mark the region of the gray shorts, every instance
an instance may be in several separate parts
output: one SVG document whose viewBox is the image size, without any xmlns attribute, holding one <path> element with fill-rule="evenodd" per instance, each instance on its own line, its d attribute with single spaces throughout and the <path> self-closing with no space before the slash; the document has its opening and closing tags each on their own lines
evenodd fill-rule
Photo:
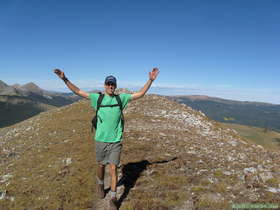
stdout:
<svg viewBox="0 0 280 210">
<path fill-rule="evenodd" d="M 122 148 L 122 144 L 119 140 L 119 142 L 111 143 L 96 141 L 95 142 L 96 160 L 97 162 L 102 164 L 105 165 L 111 163 L 117 165 L 119 165 L 120 161 L 121 150 Z"/>
</svg>

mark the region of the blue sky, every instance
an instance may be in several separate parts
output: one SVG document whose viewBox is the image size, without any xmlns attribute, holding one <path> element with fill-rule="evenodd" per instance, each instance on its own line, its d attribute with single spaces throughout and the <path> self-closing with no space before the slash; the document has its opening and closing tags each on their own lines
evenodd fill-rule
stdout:
<svg viewBox="0 0 280 210">
<path fill-rule="evenodd" d="M 148 80 L 148 72 L 155 66 L 160 67 L 160 74 L 149 93 L 172 94 L 200 94 L 239 100 L 260 101 L 280 104 L 279 70 L 280 64 L 280 0 L 173 0 L 137 0 L 79 0 L 47 0 L 43 1 L 35 0 L 2 0 L 0 4 L 0 79 L 9 84 L 33 82 L 44 89 L 62 91 L 66 91 L 64 84 L 52 73 L 52 69 L 57 68 L 63 69 L 70 80 L 82 89 L 88 90 L 102 87 L 105 76 L 112 74 L 117 77 L 119 87 L 127 87 L 133 89 L 138 89 Z"/>
</svg>

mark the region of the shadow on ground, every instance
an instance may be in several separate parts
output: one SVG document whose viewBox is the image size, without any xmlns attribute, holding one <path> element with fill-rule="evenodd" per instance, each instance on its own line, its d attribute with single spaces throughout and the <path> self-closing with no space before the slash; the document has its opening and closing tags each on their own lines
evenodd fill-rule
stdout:
<svg viewBox="0 0 280 210">
<path fill-rule="evenodd" d="M 143 161 L 129 163 L 123 166 L 122 171 L 122 176 L 118 183 L 118 186 L 124 185 L 124 191 L 120 198 L 118 202 L 120 207 L 125 198 L 127 197 L 131 189 L 134 187 L 137 180 L 140 176 L 142 172 L 146 170 L 148 165 L 161 164 L 167 163 L 171 161 L 173 161 L 177 159 L 177 157 L 174 157 L 173 159 L 167 160 L 158 161 L 150 162 L 147 160 L 141 160 Z"/>
</svg>

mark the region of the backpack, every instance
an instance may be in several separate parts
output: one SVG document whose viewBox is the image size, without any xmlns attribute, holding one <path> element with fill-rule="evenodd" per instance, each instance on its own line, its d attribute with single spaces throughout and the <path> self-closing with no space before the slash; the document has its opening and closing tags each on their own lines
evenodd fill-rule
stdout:
<svg viewBox="0 0 280 210">
<path fill-rule="evenodd" d="M 93 133 L 93 127 L 96 131 L 97 127 L 97 125 L 98 115 L 97 115 L 100 108 L 101 107 L 110 107 L 119 106 L 119 107 L 121 111 L 121 117 L 122 133 L 124 130 L 124 118 L 122 104 L 121 100 L 119 95 L 114 95 L 115 98 L 116 96 L 117 104 L 109 105 L 101 105 L 102 101 L 104 97 L 104 94 L 100 92 L 98 92 L 99 96 L 97 102 L 97 106 L 95 115 L 92 120 L 92 126 L 91 130 Z"/>
</svg>

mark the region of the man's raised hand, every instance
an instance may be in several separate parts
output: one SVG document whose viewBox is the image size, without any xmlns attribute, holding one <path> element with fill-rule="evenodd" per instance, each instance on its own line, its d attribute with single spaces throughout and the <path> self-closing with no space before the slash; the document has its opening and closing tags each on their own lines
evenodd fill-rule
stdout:
<svg viewBox="0 0 280 210">
<path fill-rule="evenodd" d="M 157 77 L 157 76 L 159 73 L 159 69 L 157 68 L 152 68 L 154 69 L 150 72 L 149 73 L 149 77 L 153 82 Z"/>
<path fill-rule="evenodd" d="M 59 69 L 54 69 L 54 73 L 58 75 L 57 76 L 61 78 L 61 79 L 65 78 L 65 76 L 64 72 Z"/>
</svg>

